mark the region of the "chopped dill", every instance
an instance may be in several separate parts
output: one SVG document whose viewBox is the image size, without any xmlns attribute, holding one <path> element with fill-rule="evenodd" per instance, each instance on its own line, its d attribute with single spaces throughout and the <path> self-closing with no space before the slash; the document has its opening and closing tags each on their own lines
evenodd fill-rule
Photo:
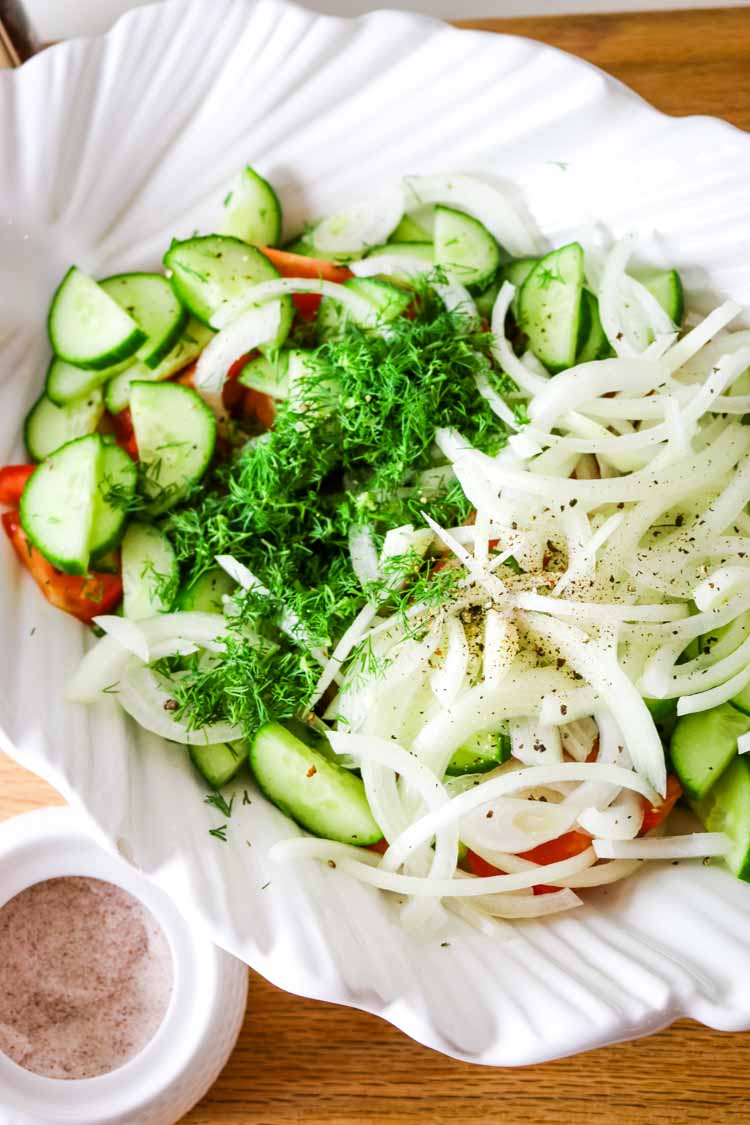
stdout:
<svg viewBox="0 0 750 1125">
<path fill-rule="evenodd" d="M 490 337 L 472 319 L 447 311 L 427 284 L 416 287 L 412 316 L 392 321 L 386 334 L 371 333 L 345 322 L 339 334 L 314 348 L 293 399 L 277 401 L 274 428 L 246 445 L 234 459 L 220 464 L 189 499 L 170 510 L 163 522 L 180 562 L 183 583 L 189 584 L 214 565 L 217 554 L 230 554 L 249 568 L 268 592 L 240 591 L 233 596 L 224 652 L 218 660 L 197 654 L 182 659 L 170 685 L 180 716 L 196 728 L 223 719 L 241 726 L 249 738 L 263 721 L 288 719 L 303 710 L 321 672 L 320 655 L 333 647 L 369 597 L 384 612 L 402 614 L 417 601 L 432 609 L 452 596 L 459 573 L 455 568 L 435 568 L 436 560 L 411 554 L 387 560 L 382 579 L 363 590 L 351 568 L 348 534 L 355 525 L 368 524 L 378 550 L 388 530 L 405 524 L 422 527 L 424 510 L 444 526 L 456 526 L 467 519 L 471 505 L 436 453 L 434 438 L 438 427 L 454 426 L 477 448 L 493 455 L 505 444 L 508 433 L 476 389 L 475 377 L 481 370 L 501 392 L 511 388 L 505 375 L 487 371 Z M 383 668 L 365 641 L 354 653 L 350 664 L 358 673 Z"/>
<path fill-rule="evenodd" d="M 233 794 L 229 801 L 220 793 L 216 792 L 207 795 L 204 799 L 204 803 L 213 806 L 225 816 L 231 819 L 235 795 Z"/>
<path fill-rule="evenodd" d="M 218 839 L 223 842 L 227 842 L 227 825 L 222 825 L 222 826 L 215 828 L 209 830 L 209 835 Z"/>
</svg>

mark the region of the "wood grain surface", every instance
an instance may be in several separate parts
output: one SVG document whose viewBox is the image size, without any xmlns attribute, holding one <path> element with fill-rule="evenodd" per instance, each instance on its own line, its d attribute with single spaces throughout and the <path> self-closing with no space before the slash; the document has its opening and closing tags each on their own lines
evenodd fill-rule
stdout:
<svg viewBox="0 0 750 1125">
<path fill-rule="evenodd" d="M 589 1119 L 600 1125 L 740 1125 L 750 1118 L 750 1035 L 717 1033 L 684 1021 L 648 1039 L 522 1070 L 489 1070 L 455 1062 L 411 1042 L 376 1017 L 286 995 L 252 974 L 248 1016 L 233 1057 L 211 1092 L 185 1119 L 185 1125 L 388 1125 L 469 1125 L 499 1120 L 505 1125 L 575 1125 Z M 464 22 L 463 26 L 520 34 L 548 42 L 598 64 L 670 114 L 716 114 L 750 130 L 750 9 Z M 0 819 L 40 805 L 62 802 L 54 790 L 0 755 Z"/>
</svg>

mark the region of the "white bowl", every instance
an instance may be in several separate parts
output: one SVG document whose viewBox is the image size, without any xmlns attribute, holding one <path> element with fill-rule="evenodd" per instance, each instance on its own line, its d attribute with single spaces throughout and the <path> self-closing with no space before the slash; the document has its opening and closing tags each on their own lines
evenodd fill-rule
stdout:
<svg viewBox="0 0 750 1125">
<path fill-rule="evenodd" d="M 211 227 L 225 183 L 242 162 L 255 164 L 280 189 L 288 230 L 379 182 L 410 172 L 457 169 L 484 173 L 510 183 L 542 231 L 555 243 L 586 222 L 601 219 L 617 234 L 635 225 L 682 271 L 695 306 L 729 294 L 750 305 L 749 223 L 750 139 L 716 120 L 666 118 L 597 70 L 566 55 L 523 39 L 459 31 L 412 15 L 382 12 L 351 22 L 318 16 L 275 0 L 202 3 L 166 3 L 132 12 L 106 37 L 62 44 L 0 79 L 0 335 L 12 333 L 0 347 L 0 461 L 23 457 L 19 423 L 41 386 L 47 352 L 43 319 L 54 283 L 72 261 L 96 273 L 156 267 L 169 237 Z M 750 1027 L 750 891 L 717 867 L 656 866 L 626 885 L 588 895 L 587 907 L 550 922 L 518 926 L 516 938 L 497 946 L 457 922 L 448 944 L 418 942 L 401 931 L 386 898 L 324 867 L 275 868 L 267 860 L 268 845 L 297 830 L 248 785 L 253 804 L 236 803 L 226 844 L 207 835 L 222 819 L 207 805 L 182 751 L 134 729 L 112 702 L 92 710 L 63 703 L 63 685 L 84 650 L 84 629 L 45 604 L 6 546 L 0 550 L 1 679 L 0 718 L 9 752 L 50 780 L 97 824 L 108 843 L 167 891 L 187 917 L 204 923 L 214 941 L 287 990 L 377 1012 L 423 1043 L 457 1057 L 497 1065 L 531 1063 L 650 1032 L 684 1014 L 725 1030 Z"/>
<path fill-rule="evenodd" d="M 234 1047 L 246 1011 L 247 971 L 241 963 L 210 943 L 204 934 L 189 925 L 165 894 L 137 875 L 127 864 L 99 848 L 71 808 L 38 809 L 0 824 L 0 906 L 39 881 L 73 875 L 100 879 L 120 886 L 141 901 L 158 923 L 170 947 L 174 974 L 172 996 L 160 1028 L 142 1050 L 117 1069 L 92 1079 L 62 1081 L 39 1076 L 21 1067 L 0 1052 L 1 1119 L 4 1125 L 113 1125 L 171 1125 L 189 1111 L 215 1081 Z"/>
</svg>

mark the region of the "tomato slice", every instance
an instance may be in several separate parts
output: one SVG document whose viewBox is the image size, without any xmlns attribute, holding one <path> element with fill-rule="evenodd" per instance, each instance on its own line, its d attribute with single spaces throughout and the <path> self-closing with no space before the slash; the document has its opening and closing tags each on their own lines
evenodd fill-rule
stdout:
<svg viewBox="0 0 750 1125">
<path fill-rule="evenodd" d="M 644 835 L 663 822 L 671 812 L 678 799 L 682 796 L 682 788 L 675 774 L 669 774 L 667 781 L 667 790 L 665 798 L 661 804 L 654 806 L 645 798 L 641 798 L 645 808 L 644 817 L 639 834 Z"/>
<path fill-rule="evenodd" d="M 117 413 L 110 415 L 116 442 L 134 461 L 138 461 L 139 456 L 130 409 L 127 407 Z"/>
<path fill-rule="evenodd" d="M 581 832 L 571 831 L 553 840 L 540 845 L 523 853 L 519 853 L 519 857 L 541 865 L 556 863 L 580 854 L 590 846 L 591 840 L 589 836 Z M 496 868 L 469 849 L 467 859 L 470 869 L 475 875 L 484 876 L 504 874 L 502 870 Z M 540 884 L 533 886 L 534 895 L 538 895 L 555 892 L 561 888 Z"/>
<path fill-rule="evenodd" d="M 19 504 L 23 490 L 27 481 L 36 467 L 35 465 L 8 465 L 0 469 L 0 503 L 15 507 Z"/>
<path fill-rule="evenodd" d="M 9 511 L 2 514 L 3 527 L 20 561 L 30 572 L 44 595 L 51 604 L 89 625 L 94 616 L 112 611 L 122 599 L 122 581 L 119 575 L 93 572 L 85 576 L 69 576 L 58 571 L 29 542 L 21 526 L 19 512 Z"/>
<path fill-rule="evenodd" d="M 340 284 L 354 276 L 349 269 L 326 260 L 313 258 L 269 247 L 259 247 L 283 277 L 316 278 Z M 321 299 L 317 294 L 302 293 L 292 295 L 293 303 L 301 318 L 308 321 L 315 318 Z"/>
</svg>

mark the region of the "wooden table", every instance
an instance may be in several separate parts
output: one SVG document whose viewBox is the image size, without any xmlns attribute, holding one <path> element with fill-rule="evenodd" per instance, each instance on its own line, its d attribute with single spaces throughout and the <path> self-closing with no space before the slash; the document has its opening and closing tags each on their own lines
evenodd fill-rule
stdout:
<svg viewBox="0 0 750 1125">
<path fill-rule="evenodd" d="M 652 1038 L 525 1070 L 487 1070 L 455 1062 L 416 1045 L 376 1017 L 286 995 L 252 974 L 248 1016 L 235 1053 L 214 1089 L 185 1120 L 186 1125 L 279 1125 L 304 1121 L 308 1125 L 433 1125 L 501 1121 L 506 1125 L 572 1125 L 591 1117 L 600 1125 L 739 1125 L 750 1117 L 750 1035 L 720 1034 L 684 1021 Z M 670 114 L 715 114 L 750 130 L 750 10 L 735 10 L 464 22 L 466 26 L 516 33 L 546 41 L 599 64 Z M 62 800 L 53 790 L 0 755 L 0 817 Z"/>
</svg>

